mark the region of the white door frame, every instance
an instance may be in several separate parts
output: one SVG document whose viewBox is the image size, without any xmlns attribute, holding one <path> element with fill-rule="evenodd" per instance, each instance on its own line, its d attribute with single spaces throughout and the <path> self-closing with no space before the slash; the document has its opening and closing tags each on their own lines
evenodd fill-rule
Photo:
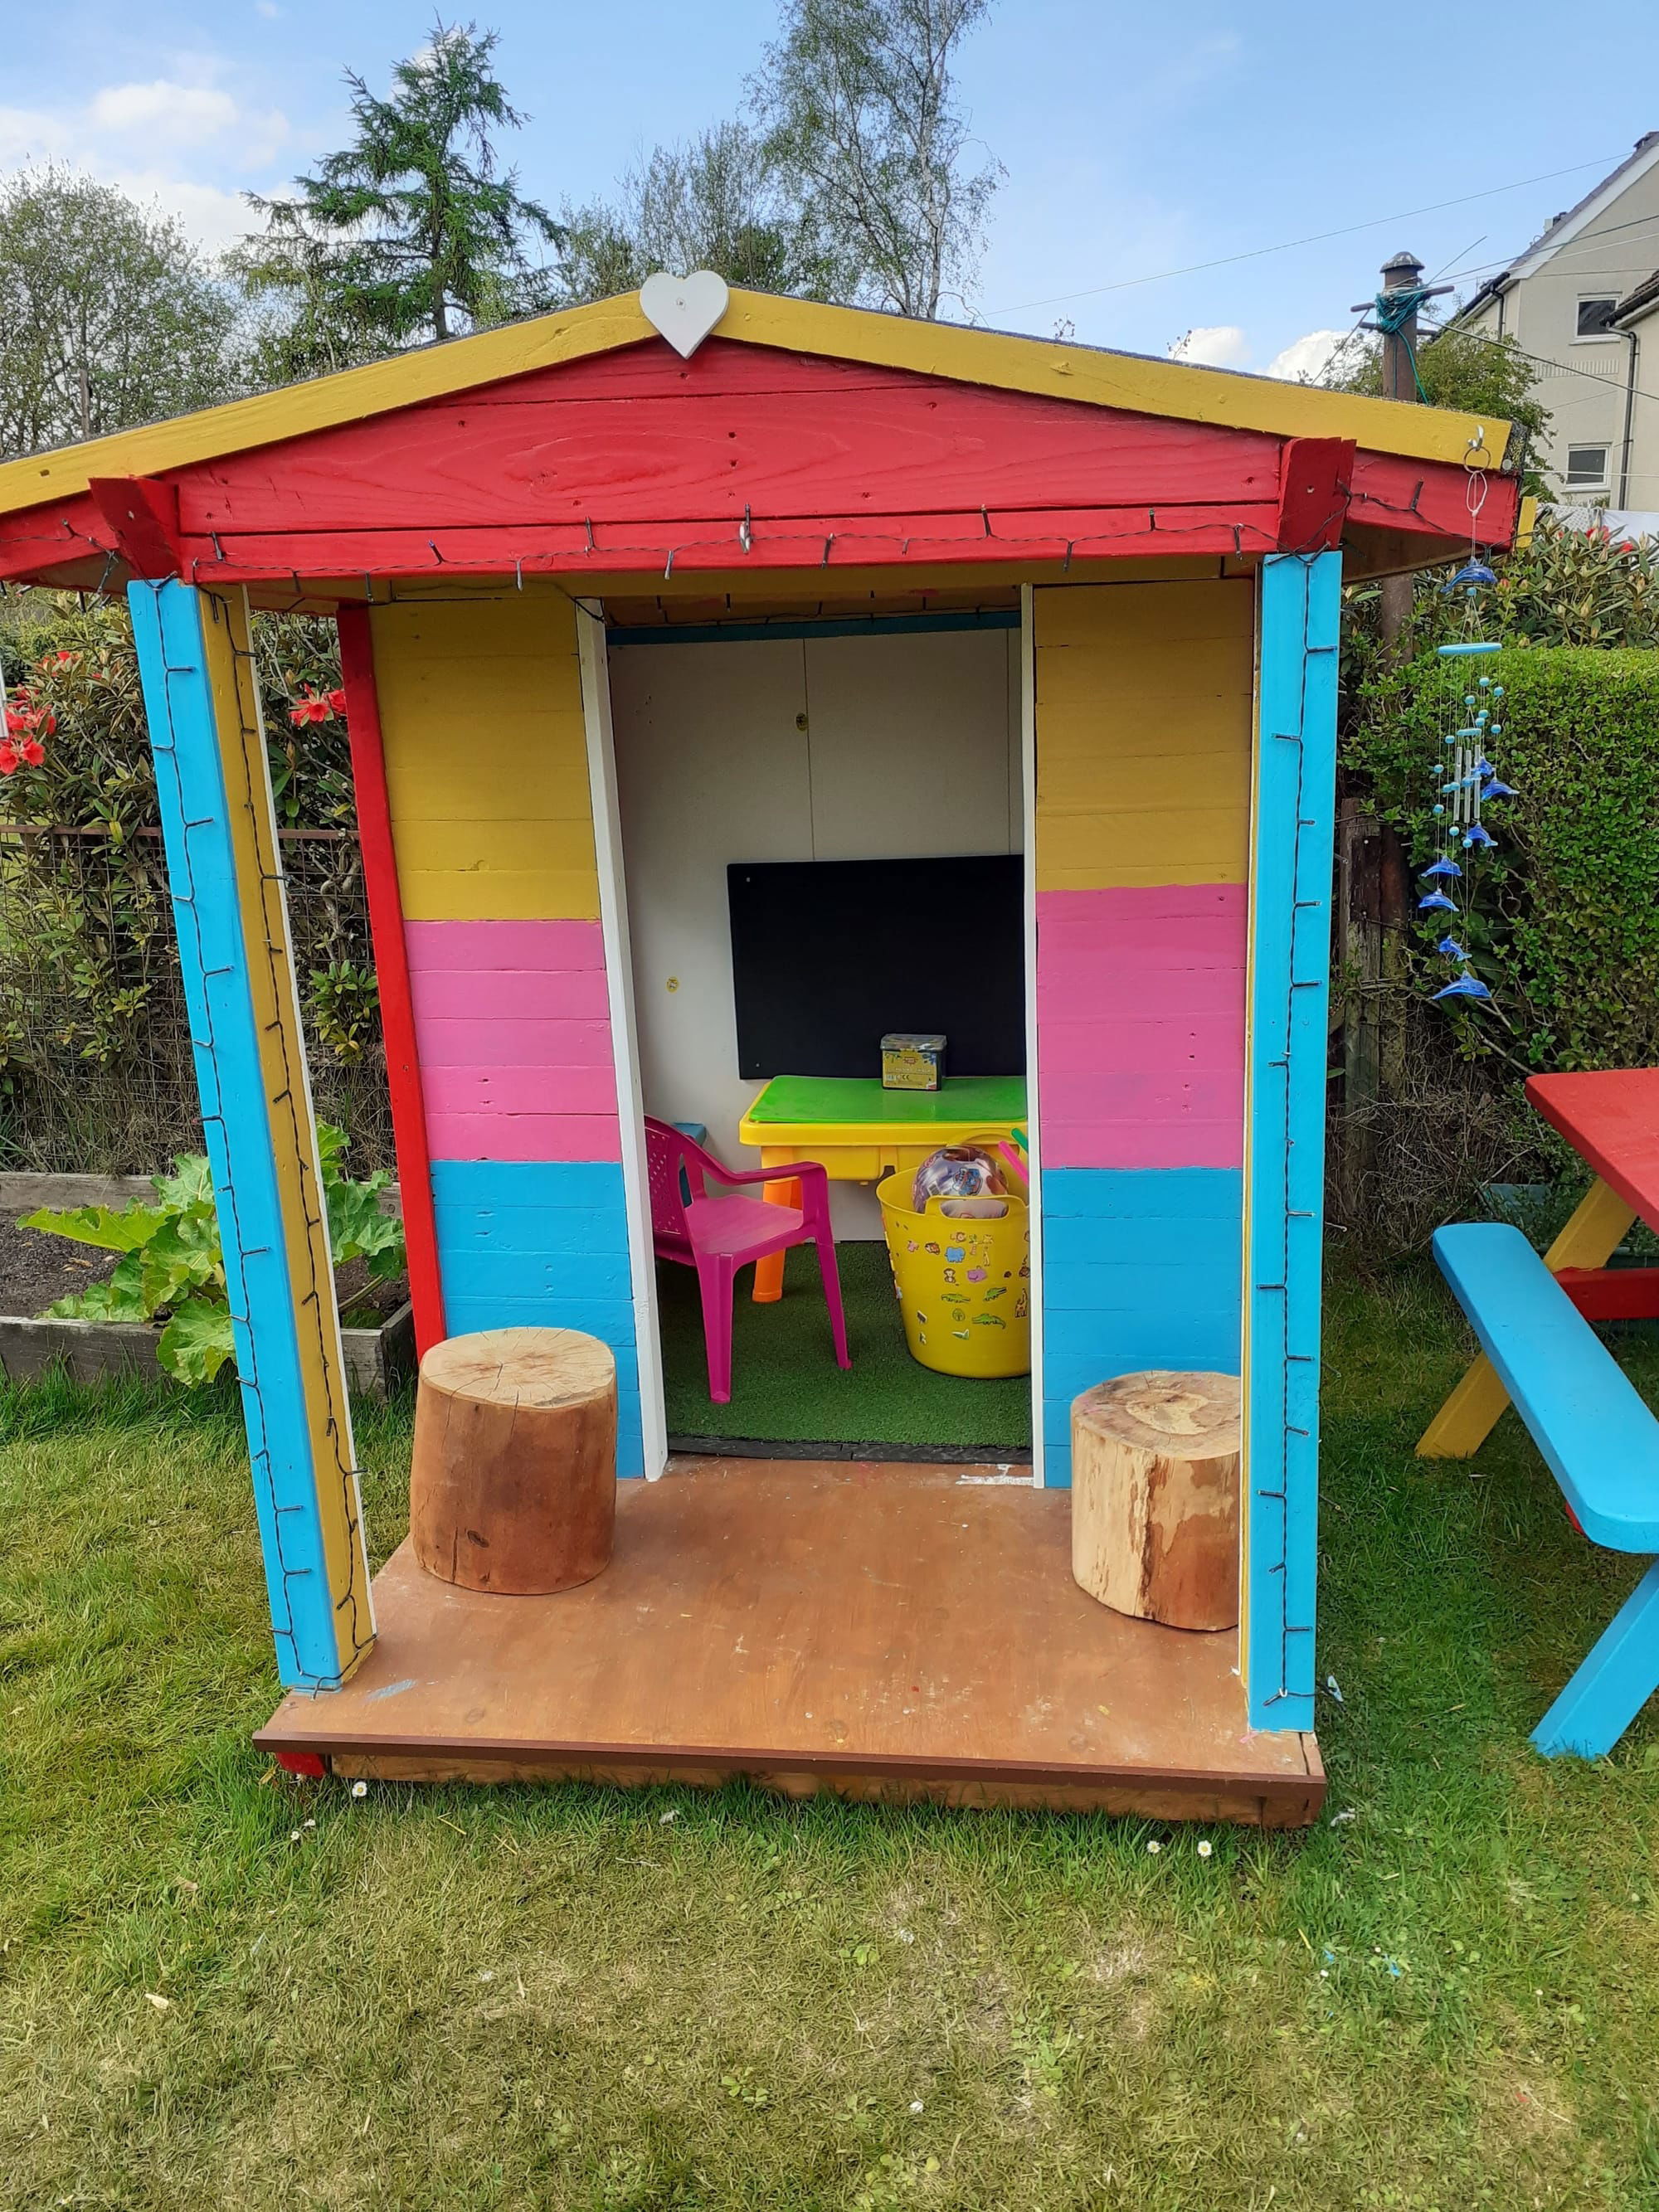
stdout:
<svg viewBox="0 0 1659 2212">
<path fill-rule="evenodd" d="M 1045 1481 L 1042 1223 L 1041 1195 L 1038 1073 L 1036 855 L 1036 669 L 1033 586 L 1020 586 L 1020 748 L 1023 823 L 1025 1020 L 1030 1254 L 1030 1326 L 1032 1412 L 1032 1486 L 1042 1489 Z"/>
<path fill-rule="evenodd" d="M 646 1480 L 655 1480 L 665 1472 L 668 1449 L 656 1285 L 623 858 L 618 806 L 605 631 L 602 611 L 589 602 L 575 601 L 580 683 L 620 1132 L 620 1155 L 626 1211 Z"/>
</svg>

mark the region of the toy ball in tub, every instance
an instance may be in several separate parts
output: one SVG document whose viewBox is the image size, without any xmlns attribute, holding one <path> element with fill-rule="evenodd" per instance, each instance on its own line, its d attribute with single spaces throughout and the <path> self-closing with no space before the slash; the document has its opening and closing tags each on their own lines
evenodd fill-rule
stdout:
<svg viewBox="0 0 1659 2212">
<path fill-rule="evenodd" d="M 944 1147 L 930 1155 L 916 1169 L 913 1189 L 913 1206 L 918 1212 L 924 1211 L 930 1198 L 974 1198 L 1000 1194 L 1004 1188 L 998 1164 L 989 1153 L 975 1146 Z"/>
</svg>

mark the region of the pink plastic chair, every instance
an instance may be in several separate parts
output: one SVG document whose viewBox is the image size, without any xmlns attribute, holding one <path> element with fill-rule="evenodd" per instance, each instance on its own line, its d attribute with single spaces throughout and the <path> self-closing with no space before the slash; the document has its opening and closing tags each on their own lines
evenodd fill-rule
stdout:
<svg viewBox="0 0 1659 2212">
<path fill-rule="evenodd" d="M 744 1171 L 729 1170 L 678 1129 L 647 1116 L 645 1122 L 654 1249 L 659 1258 L 696 1267 L 701 1291 L 711 1401 L 720 1405 L 730 1401 L 734 1275 L 743 1264 L 807 1242 L 816 1243 L 838 1365 L 846 1370 L 851 1364 L 829 1206 L 827 1172 L 822 1164 L 811 1163 Z M 704 1177 L 723 1186 L 743 1186 L 798 1179 L 803 1203 L 799 1207 L 776 1205 L 740 1196 L 708 1196 Z"/>
</svg>

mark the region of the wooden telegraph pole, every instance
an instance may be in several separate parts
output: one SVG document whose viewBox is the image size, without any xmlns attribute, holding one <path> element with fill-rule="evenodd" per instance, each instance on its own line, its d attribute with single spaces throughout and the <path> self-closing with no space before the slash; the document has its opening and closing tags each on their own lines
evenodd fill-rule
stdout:
<svg viewBox="0 0 1659 2212">
<path fill-rule="evenodd" d="M 1419 334 L 1418 309 L 1425 300 L 1453 291 L 1453 286 L 1422 287 L 1423 264 L 1413 254 L 1402 250 L 1382 265 L 1382 292 L 1371 301 L 1354 303 L 1352 313 L 1370 307 L 1380 319 L 1363 326 L 1382 334 L 1382 394 L 1388 398 L 1416 403 L 1422 398 L 1415 364 Z M 1385 649 L 1392 653 L 1409 619 L 1413 592 L 1413 578 L 1408 574 L 1381 580 L 1381 630 Z M 1409 295 L 1404 313 L 1396 315 L 1387 309 L 1389 295 Z"/>
<path fill-rule="evenodd" d="M 1352 1117 L 1339 1138 L 1344 1207 L 1352 1215 L 1364 1211 L 1375 1157 L 1375 1135 L 1362 1110 L 1396 1089 L 1403 1042 L 1391 986 L 1398 983 L 1400 936 L 1408 908 L 1409 888 L 1398 839 L 1374 814 L 1364 795 L 1345 787 L 1340 797 L 1338 835 L 1340 908 L 1344 921 L 1339 952 L 1348 984 L 1343 1029 L 1344 1104 Z M 1413 254 L 1401 251 L 1382 265 L 1382 295 L 1354 306 L 1353 313 L 1370 307 L 1379 319 L 1363 326 L 1382 334 L 1381 385 L 1383 397 L 1407 402 L 1421 401 L 1415 362 L 1420 302 L 1452 287 L 1422 288 L 1423 264 Z M 1381 633 L 1385 653 L 1393 656 L 1409 623 L 1414 580 L 1409 574 L 1381 580 Z M 1388 295 L 1410 295 L 1400 314 L 1389 310 Z"/>
</svg>

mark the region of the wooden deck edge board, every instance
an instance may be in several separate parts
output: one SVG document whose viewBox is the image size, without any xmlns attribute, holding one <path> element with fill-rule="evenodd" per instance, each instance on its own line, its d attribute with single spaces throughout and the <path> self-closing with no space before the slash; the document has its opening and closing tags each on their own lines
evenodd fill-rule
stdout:
<svg viewBox="0 0 1659 2212">
<path fill-rule="evenodd" d="M 264 1753 L 306 1752 L 338 1759 L 416 1758 L 514 1765 L 649 1768 L 665 1765 L 732 1776 L 756 1771 L 852 1774 L 883 1778 L 1006 1784 L 1035 1787 L 1128 1787 L 1139 1784 L 1210 1794 L 1219 1791 L 1301 1799 L 1324 1793 L 1325 1781 L 1315 1738 L 1298 1736 L 1304 1771 L 1273 1775 L 1256 1770 L 1144 1766 L 972 1759 L 757 1746 L 726 1747 L 477 1737 L 388 1736 L 347 1729 L 297 1729 L 274 1721 L 255 1733 L 252 1743 Z"/>
</svg>

